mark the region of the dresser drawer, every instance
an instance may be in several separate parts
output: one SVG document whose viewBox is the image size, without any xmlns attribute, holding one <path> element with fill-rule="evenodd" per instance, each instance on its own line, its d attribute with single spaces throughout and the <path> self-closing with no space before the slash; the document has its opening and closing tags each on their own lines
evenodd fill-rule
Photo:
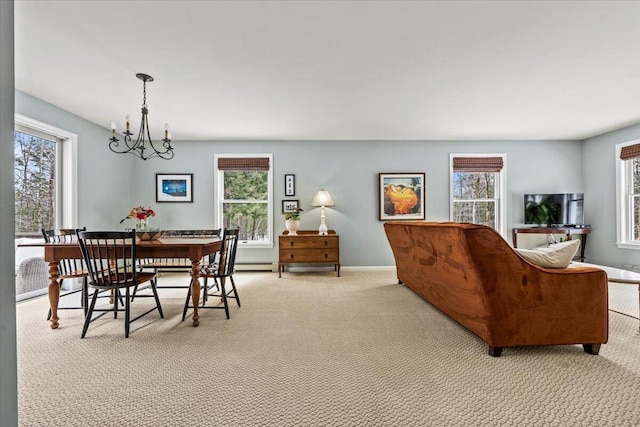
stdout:
<svg viewBox="0 0 640 427">
<path fill-rule="evenodd" d="M 338 248 L 338 238 L 335 236 L 318 236 L 314 237 L 304 236 L 298 237 L 280 237 L 280 249 L 294 249 L 298 248 L 302 249 L 317 248 L 332 248 L 330 249 Z"/>
<path fill-rule="evenodd" d="M 292 249 L 285 249 L 280 249 L 279 258 L 280 263 L 294 263 L 317 262 L 326 262 L 335 263 L 339 262 L 339 257 L 337 249 L 307 248 L 302 250 Z"/>
</svg>

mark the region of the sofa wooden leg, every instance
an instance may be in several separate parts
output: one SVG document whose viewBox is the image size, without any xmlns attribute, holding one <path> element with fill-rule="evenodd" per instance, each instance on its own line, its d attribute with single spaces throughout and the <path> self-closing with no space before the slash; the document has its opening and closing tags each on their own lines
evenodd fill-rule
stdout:
<svg viewBox="0 0 640 427">
<path fill-rule="evenodd" d="M 596 355 L 598 355 L 600 350 L 601 344 L 583 344 L 584 351 L 589 354 Z"/>
<path fill-rule="evenodd" d="M 496 347 L 490 346 L 489 349 L 489 355 L 493 357 L 500 357 L 502 352 L 503 347 Z"/>
</svg>

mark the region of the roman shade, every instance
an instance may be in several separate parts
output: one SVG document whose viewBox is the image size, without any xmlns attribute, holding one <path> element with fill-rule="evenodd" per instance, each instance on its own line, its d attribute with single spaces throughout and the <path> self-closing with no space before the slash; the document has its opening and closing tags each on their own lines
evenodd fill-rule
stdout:
<svg viewBox="0 0 640 427">
<path fill-rule="evenodd" d="M 218 170 L 231 170 L 254 171 L 269 171 L 269 157 L 257 157 L 253 158 L 247 157 L 222 157 L 218 159 Z"/>
<path fill-rule="evenodd" d="M 640 144 L 635 144 L 627 146 L 626 146 L 622 148 L 620 155 L 620 159 L 623 160 L 629 160 L 631 159 L 640 158 Z"/>
<path fill-rule="evenodd" d="M 453 157 L 453 172 L 500 172 L 504 165 L 502 157 Z"/>
</svg>

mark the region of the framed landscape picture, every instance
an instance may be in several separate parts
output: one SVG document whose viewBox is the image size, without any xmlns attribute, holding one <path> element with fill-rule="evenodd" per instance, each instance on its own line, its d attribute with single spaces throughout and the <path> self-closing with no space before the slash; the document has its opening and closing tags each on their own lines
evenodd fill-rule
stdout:
<svg viewBox="0 0 640 427">
<path fill-rule="evenodd" d="M 193 202 L 193 174 L 160 174 L 156 174 L 156 202 Z"/>
<path fill-rule="evenodd" d="M 388 220 L 425 220 L 425 173 L 379 173 L 379 220 L 383 221 Z"/>
</svg>

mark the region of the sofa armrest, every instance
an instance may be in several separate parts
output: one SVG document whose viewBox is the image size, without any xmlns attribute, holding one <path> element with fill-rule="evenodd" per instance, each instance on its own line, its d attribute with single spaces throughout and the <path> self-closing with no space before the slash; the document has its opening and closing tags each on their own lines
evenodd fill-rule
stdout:
<svg viewBox="0 0 640 427">
<path fill-rule="evenodd" d="M 588 267 L 557 269 L 543 268 L 530 263 L 522 258 L 508 245 L 499 245 L 493 240 L 488 240 L 481 230 L 470 236 L 474 259 L 481 273 L 491 325 L 490 329 L 495 340 L 490 342 L 495 346 L 529 345 L 533 344 L 606 343 L 608 339 L 608 286 L 606 273 L 602 270 Z"/>
</svg>

